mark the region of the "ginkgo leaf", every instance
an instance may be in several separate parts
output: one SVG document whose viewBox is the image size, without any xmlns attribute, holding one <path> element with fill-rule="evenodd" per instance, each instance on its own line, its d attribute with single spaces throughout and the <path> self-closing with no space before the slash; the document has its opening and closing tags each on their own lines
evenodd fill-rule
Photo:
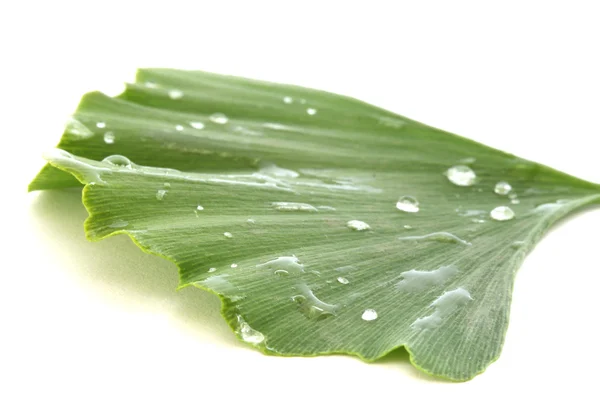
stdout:
<svg viewBox="0 0 600 400">
<path fill-rule="evenodd" d="M 84 183 L 83 201 L 90 215 L 85 224 L 87 238 L 94 240 L 125 232 L 144 250 L 172 260 L 179 268 L 181 286 L 192 285 L 217 293 L 223 302 L 222 314 L 241 339 L 266 353 L 286 355 L 353 354 L 372 361 L 404 345 L 414 365 L 429 373 L 455 380 L 469 380 L 498 358 L 507 326 L 514 275 L 525 255 L 554 222 L 582 206 L 600 202 L 600 186 L 387 112 L 359 101 L 319 91 L 196 72 L 165 70 L 140 70 L 137 81 L 116 99 L 97 93 L 86 94 L 56 150 L 47 154 L 49 163 L 31 185 L 30 190 L 68 187 Z"/>
</svg>

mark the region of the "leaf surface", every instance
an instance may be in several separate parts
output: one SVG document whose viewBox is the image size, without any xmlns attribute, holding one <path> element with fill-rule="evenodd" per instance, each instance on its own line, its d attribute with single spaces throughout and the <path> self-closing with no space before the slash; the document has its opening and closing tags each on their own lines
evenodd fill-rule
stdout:
<svg viewBox="0 0 600 400">
<path fill-rule="evenodd" d="M 267 353 L 284 355 L 353 354 L 372 361 L 403 345 L 410 352 L 412 364 L 426 372 L 454 380 L 467 380 L 478 374 L 499 356 L 507 326 L 514 275 L 525 255 L 555 221 L 588 204 L 600 202 L 600 186 L 419 123 L 356 100 L 319 91 L 198 72 L 152 69 L 139 71 L 137 81 L 116 99 L 97 92 L 86 94 L 67 128 L 56 151 L 46 155 L 49 162 L 29 187 L 34 190 L 84 185 L 83 201 L 90 215 L 85 224 L 87 238 L 94 240 L 125 232 L 144 250 L 168 258 L 179 266 L 181 286 L 194 285 L 220 295 L 225 318 L 241 339 Z M 496 184 L 505 181 L 513 188 L 506 194 L 495 193 Z"/>
</svg>

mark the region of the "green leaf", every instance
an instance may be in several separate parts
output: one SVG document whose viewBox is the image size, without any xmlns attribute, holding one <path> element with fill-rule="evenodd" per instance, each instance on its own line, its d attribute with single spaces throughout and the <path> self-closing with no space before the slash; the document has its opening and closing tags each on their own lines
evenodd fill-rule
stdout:
<svg viewBox="0 0 600 400">
<path fill-rule="evenodd" d="M 431 374 L 455 380 L 467 380 L 481 372 L 499 356 L 507 326 L 514 275 L 525 255 L 555 221 L 586 205 L 600 202 L 600 186 L 405 118 L 349 98 L 313 90 L 203 73 L 153 69 L 139 71 L 137 82 L 116 99 L 92 92 L 85 96 L 63 136 L 58 150 L 47 155 L 49 163 L 31 184 L 31 190 L 67 187 L 84 183 L 83 201 L 90 215 L 84 226 L 91 241 L 126 232 L 143 250 L 170 259 L 179 266 L 181 286 L 193 285 L 220 295 L 223 315 L 240 338 L 266 353 L 286 355 L 353 354 L 371 362 L 404 345 L 414 365 Z M 493 189 L 503 180 L 512 186 L 510 193 L 498 194 Z M 509 190 L 500 184 L 498 192 Z"/>
</svg>

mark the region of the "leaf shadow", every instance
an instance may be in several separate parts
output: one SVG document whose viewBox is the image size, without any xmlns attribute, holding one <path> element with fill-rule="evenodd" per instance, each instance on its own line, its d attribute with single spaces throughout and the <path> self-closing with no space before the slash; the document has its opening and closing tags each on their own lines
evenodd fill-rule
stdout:
<svg viewBox="0 0 600 400">
<path fill-rule="evenodd" d="M 90 242 L 85 238 L 83 226 L 87 213 L 81 201 L 81 189 L 70 190 L 53 190 L 32 194 L 33 198 L 29 207 L 36 234 L 42 235 L 41 240 L 53 253 L 58 253 L 60 268 L 64 268 L 69 275 L 75 277 L 83 287 L 109 302 L 116 301 L 128 307 L 137 308 L 141 307 L 158 312 L 164 312 L 179 326 L 196 336 L 226 346 L 232 346 L 248 349 L 238 341 L 220 314 L 220 300 L 213 294 L 191 287 L 177 291 L 178 280 L 177 269 L 172 263 L 159 257 L 142 252 L 126 235 L 119 235 L 96 242 Z"/>
</svg>

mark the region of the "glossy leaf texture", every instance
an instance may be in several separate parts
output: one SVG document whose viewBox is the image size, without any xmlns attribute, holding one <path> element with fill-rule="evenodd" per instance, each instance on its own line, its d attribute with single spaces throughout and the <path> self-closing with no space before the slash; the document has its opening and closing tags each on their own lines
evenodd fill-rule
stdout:
<svg viewBox="0 0 600 400">
<path fill-rule="evenodd" d="M 172 260 L 179 268 L 181 286 L 192 285 L 214 292 L 222 299 L 222 314 L 240 339 L 266 353 L 285 355 L 353 354 L 371 362 L 404 345 L 416 367 L 431 374 L 454 380 L 469 380 L 498 358 L 507 327 L 514 276 L 525 255 L 555 221 L 586 205 L 600 202 L 600 186 L 411 120 L 354 99 L 314 90 L 192 71 L 149 69 L 139 71 L 136 82 L 115 99 L 96 92 L 85 95 L 55 151 L 47 154 L 49 163 L 29 186 L 31 190 L 62 188 L 84 184 L 83 201 L 90 215 L 85 224 L 86 235 L 91 241 L 126 232 L 143 250 Z"/>
</svg>

